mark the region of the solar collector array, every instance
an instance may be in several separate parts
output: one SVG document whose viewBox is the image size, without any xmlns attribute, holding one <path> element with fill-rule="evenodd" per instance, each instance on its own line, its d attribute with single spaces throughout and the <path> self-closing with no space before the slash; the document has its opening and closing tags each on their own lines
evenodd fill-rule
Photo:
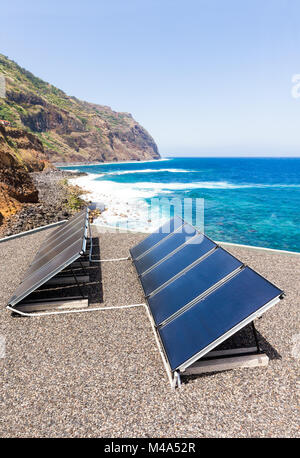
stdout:
<svg viewBox="0 0 300 458">
<path fill-rule="evenodd" d="M 217 248 L 214 252 L 187 271 L 157 293 L 148 298 L 148 303 L 156 324 L 160 325 L 192 301 L 201 294 L 226 277 L 234 272 L 243 265 L 241 262 L 221 248 Z M 160 305 L 165 304 L 163 307 Z"/>
<path fill-rule="evenodd" d="M 196 235 L 196 231 L 191 225 L 185 224 L 176 230 L 172 235 L 172 237 L 167 237 L 163 239 L 160 243 L 151 250 L 134 261 L 137 270 L 140 276 L 145 273 L 159 263 L 168 256 L 172 255 L 173 252 L 179 248 L 190 239 Z"/>
<path fill-rule="evenodd" d="M 197 355 L 211 344 L 248 318 L 248 322 L 251 322 L 254 317 L 249 319 L 253 314 L 283 292 L 277 288 L 248 267 L 242 270 L 234 277 L 202 299 L 178 317 L 159 329 L 159 333 L 172 370 L 175 370 L 186 364 L 193 356 Z"/>
<path fill-rule="evenodd" d="M 141 281 L 154 322 L 171 371 L 184 371 L 187 367 L 261 314 L 280 299 L 283 292 L 278 288 L 258 274 L 179 217 L 175 217 L 130 250 L 131 255 Z M 36 289 L 82 255 L 85 250 L 88 224 L 88 210 L 86 209 L 52 232 L 36 255 L 23 280 L 8 303 L 14 306 Z"/>
<path fill-rule="evenodd" d="M 197 358 L 201 357 L 254 319 L 257 314 L 261 313 L 280 299 L 283 292 L 204 235 L 177 217 L 171 220 L 170 232 L 159 240 L 151 235 L 130 251 L 138 256 L 133 260 L 147 299 L 148 305 L 153 318 L 171 370 L 183 370 Z M 166 224 L 157 230 L 156 234 L 165 233 Z"/>
<path fill-rule="evenodd" d="M 24 276 L 23 280 L 17 288 L 14 294 L 10 299 L 8 303 L 13 306 L 18 303 L 41 285 L 54 276 L 82 255 L 85 248 L 87 234 L 88 214 L 88 210 L 85 209 L 58 228 L 47 237 Z"/>
<path fill-rule="evenodd" d="M 178 251 L 170 258 L 166 259 L 161 263 L 149 272 L 142 275 L 140 279 L 146 296 L 147 296 L 154 292 L 183 271 L 190 265 L 202 258 L 215 249 L 216 249 L 217 245 L 209 239 L 201 234 L 200 234 L 190 240 Z"/>
<path fill-rule="evenodd" d="M 134 247 L 130 249 L 130 253 L 133 260 L 138 259 L 142 255 L 143 255 L 150 249 L 151 249 L 172 233 L 178 229 L 183 225 L 183 220 L 177 216 L 173 218 L 147 237 L 144 240 Z"/>
</svg>

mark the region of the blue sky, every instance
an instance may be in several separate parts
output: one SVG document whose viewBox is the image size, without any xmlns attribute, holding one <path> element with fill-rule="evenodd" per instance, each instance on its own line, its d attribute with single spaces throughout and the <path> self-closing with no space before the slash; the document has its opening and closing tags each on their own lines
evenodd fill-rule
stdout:
<svg viewBox="0 0 300 458">
<path fill-rule="evenodd" d="M 154 137 L 163 155 L 263 155 L 300 156 L 300 98 L 292 98 L 292 76 L 300 73 L 300 0 L 94 0 L 15 1 L 1 4 L 0 51 L 37 75 L 68 93 L 84 100 L 111 106 L 114 110 L 130 112 Z"/>
</svg>

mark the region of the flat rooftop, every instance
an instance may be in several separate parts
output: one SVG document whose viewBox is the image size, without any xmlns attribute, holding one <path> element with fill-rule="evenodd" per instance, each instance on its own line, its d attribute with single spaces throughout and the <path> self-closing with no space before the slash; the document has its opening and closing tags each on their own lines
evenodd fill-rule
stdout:
<svg viewBox="0 0 300 458">
<path fill-rule="evenodd" d="M 300 348 L 299 313 L 299 282 L 300 256 L 238 247 L 224 247 L 286 292 L 286 297 L 255 322 L 262 350 L 271 358 L 267 368 L 242 369 L 184 378 L 181 389 L 171 390 L 146 312 L 143 308 L 101 311 L 88 313 L 25 318 L 12 316 L 4 307 L 17 286 L 43 240 L 54 229 L 50 229 L 0 243 L 0 335 L 6 339 L 6 356 L 0 359 L 1 437 L 265 437 L 299 437 L 299 415 L 297 394 L 297 375 L 299 368 Z M 130 261 L 119 262 L 96 264 L 91 268 L 91 281 L 89 286 L 91 306 L 115 306 L 144 302 L 144 296 L 134 268 Z M 146 236 L 138 233 L 99 233 L 93 235 L 99 239 L 101 259 L 128 256 L 128 249 Z"/>
</svg>

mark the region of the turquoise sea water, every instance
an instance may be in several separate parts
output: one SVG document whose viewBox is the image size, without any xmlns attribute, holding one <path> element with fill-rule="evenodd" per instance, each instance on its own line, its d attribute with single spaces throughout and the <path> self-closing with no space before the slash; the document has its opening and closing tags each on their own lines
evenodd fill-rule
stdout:
<svg viewBox="0 0 300 458">
<path fill-rule="evenodd" d="M 299 232 L 300 216 L 300 159 L 288 158 L 174 158 L 166 160 L 136 163 L 119 163 L 85 166 L 63 167 L 67 169 L 74 169 L 100 175 L 95 181 L 99 186 L 103 182 L 113 182 L 115 190 L 125 185 L 132 188 L 137 196 L 142 195 L 146 202 L 150 200 L 150 196 L 161 196 L 169 198 L 203 198 L 205 211 L 205 234 L 216 240 L 273 248 L 300 252 L 300 236 Z"/>
</svg>

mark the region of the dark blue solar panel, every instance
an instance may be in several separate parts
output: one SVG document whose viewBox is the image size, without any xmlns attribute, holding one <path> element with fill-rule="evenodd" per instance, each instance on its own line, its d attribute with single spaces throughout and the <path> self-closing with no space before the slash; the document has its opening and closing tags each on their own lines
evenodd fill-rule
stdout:
<svg viewBox="0 0 300 458">
<path fill-rule="evenodd" d="M 256 312 L 262 307 L 273 299 L 279 296 L 283 292 L 249 268 L 247 267 L 238 274 L 200 301 L 170 322 L 158 329 L 170 364 L 172 370 L 177 369 L 191 358 L 196 355 L 210 344 L 243 321 L 249 318 L 249 323 L 252 319 L 248 317 Z"/>
<path fill-rule="evenodd" d="M 148 270 L 152 266 L 154 265 L 190 239 L 191 237 L 195 236 L 197 232 L 193 227 L 186 223 L 178 232 L 174 232 L 171 236 L 164 240 L 158 245 L 137 260 L 134 261 L 138 274 L 140 275 Z"/>
<path fill-rule="evenodd" d="M 53 276 L 80 256 L 80 251 L 82 244 L 79 240 L 68 247 L 63 251 L 59 254 L 51 259 L 46 265 L 34 272 L 30 275 L 24 279 L 24 280 L 18 287 L 14 294 L 9 301 L 9 305 L 14 305 L 18 302 L 23 298 L 40 286 L 49 278 L 49 273 L 51 273 L 50 277 Z"/>
<path fill-rule="evenodd" d="M 74 233 L 70 236 L 66 235 L 65 241 L 60 238 L 58 245 L 50 249 L 33 263 L 28 269 L 24 278 L 26 278 L 32 274 L 35 271 L 39 269 L 48 263 L 54 257 L 62 252 L 78 240 L 82 247 L 82 240 L 84 236 L 85 227 L 81 227 Z"/>
<path fill-rule="evenodd" d="M 77 232 L 84 228 L 84 219 L 79 219 L 71 226 L 66 226 L 64 230 L 57 235 L 57 237 L 49 239 L 45 239 L 43 246 L 38 252 L 33 261 L 31 267 L 44 256 L 48 256 L 51 250 L 57 248 L 60 243 L 64 243 L 67 239 L 71 237 Z"/>
<path fill-rule="evenodd" d="M 23 280 L 18 287 L 14 294 L 9 301 L 9 305 L 15 305 L 28 295 L 71 263 L 81 255 L 83 250 L 85 250 L 86 242 L 88 218 L 88 210 L 86 209 L 73 217 L 66 223 L 47 238 L 38 252 L 33 262 L 27 271 Z"/>
<path fill-rule="evenodd" d="M 56 239 L 66 232 L 66 231 L 71 229 L 80 221 L 82 222 L 86 220 L 87 211 L 86 209 L 76 214 L 53 231 L 51 233 L 45 240 L 45 242 L 49 243 Z"/>
<path fill-rule="evenodd" d="M 148 302 L 156 325 L 160 325 L 164 321 L 179 311 L 185 305 L 191 301 L 238 268 L 242 266 L 241 262 L 221 248 L 218 248 L 207 257 L 155 294 L 148 299 Z"/>
<path fill-rule="evenodd" d="M 183 220 L 176 216 L 166 223 L 149 236 L 134 247 L 130 249 L 130 253 L 133 260 L 137 258 L 152 247 L 162 240 L 177 229 L 183 225 Z"/>
<path fill-rule="evenodd" d="M 215 243 L 200 233 L 198 236 L 185 245 L 170 258 L 165 260 L 150 271 L 144 274 L 140 279 L 146 295 L 147 296 L 162 285 L 198 259 L 217 246 Z"/>
</svg>

